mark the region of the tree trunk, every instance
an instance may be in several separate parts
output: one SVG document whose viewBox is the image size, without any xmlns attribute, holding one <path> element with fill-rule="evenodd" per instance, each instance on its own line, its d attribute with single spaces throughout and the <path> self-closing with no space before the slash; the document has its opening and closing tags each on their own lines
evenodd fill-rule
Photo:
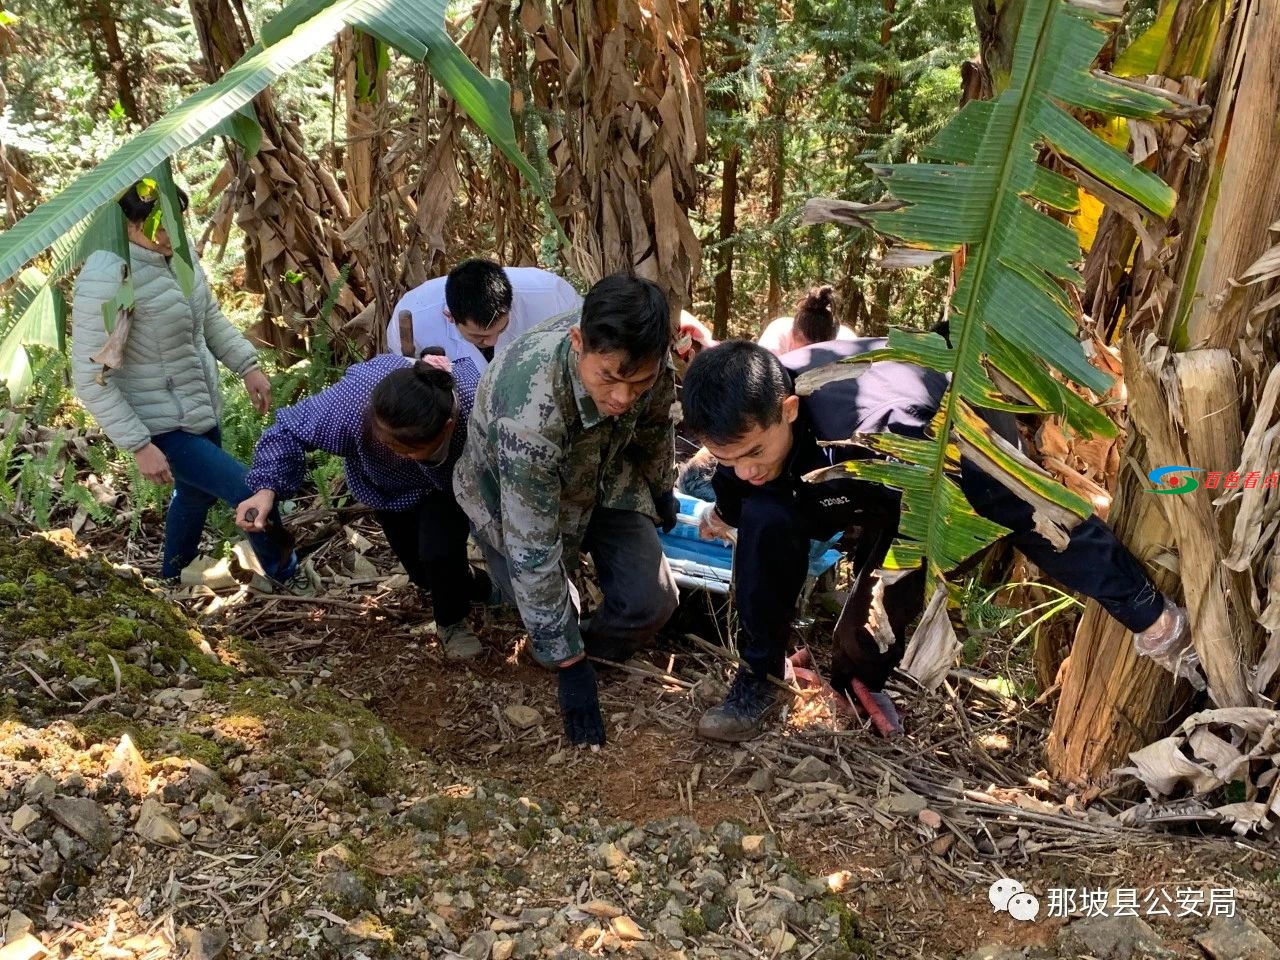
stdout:
<svg viewBox="0 0 1280 960">
<path fill-rule="evenodd" d="M 379 108 L 386 99 L 386 72 L 383 46 L 374 36 L 347 27 L 341 34 L 337 48 L 342 70 L 347 134 L 343 160 L 346 194 L 352 217 L 357 217 L 369 207 L 374 186 L 376 166 L 386 147 L 380 128 Z"/>
<path fill-rule="evenodd" d="M 733 274 L 734 258 L 734 246 L 728 242 L 736 234 L 736 209 L 738 193 L 738 171 L 740 155 L 740 146 L 735 141 L 728 146 L 723 166 L 719 221 L 718 240 L 722 245 L 717 252 L 718 269 L 714 281 L 713 336 L 717 339 L 726 339 L 729 335 L 729 322 L 734 296 Z"/>
<path fill-rule="evenodd" d="M 91 57 L 95 74 L 108 102 L 112 99 L 118 100 L 126 116 L 137 125 L 146 125 L 135 94 L 135 81 L 130 70 L 131 59 L 124 51 L 111 7 L 103 0 L 80 0 L 77 19 L 90 41 Z M 113 89 L 115 96 L 110 97 Z"/>
<path fill-rule="evenodd" d="M 713 321 L 713 337 L 724 340 L 729 334 L 729 321 L 734 299 L 733 269 L 734 265 L 734 247 L 731 241 L 736 233 L 736 211 L 739 189 L 739 167 L 741 156 L 741 145 L 732 134 L 727 139 L 723 162 L 718 231 L 717 270 L 714 280 Z M 730 76 L 742 68 L 743 59 L 737 44 L 741 36 L 743 13 L 741 0 L 729 0 L 727 14 L 726 29 L 730 46 L 728 54 L 723 58 L 723 73 Z M 722 98 L 721 108 L 724 113 L 734 116 L 741 108 L 735 84 L 728 84 Z"/>
<path fill-rule="evenodd" d="M 230 151 L 237 187 L 224 209 L 236 212 L 236 220 L 245 233 L 246 285 L 264 292 L 263 320 L 251 331 L 257 340 L 277 348 L 302 353 L 307 335 L 330 291 L 346 267 L 346 281 L 339 286 L 327 333 L 330 337 L 342 332 L 356 341 L 374 342 L 375 308 L 364 266 L 352 255 L 343 236 L 351 221 L 347 201 L 332 173 L 304 150 L 298 125 L 284 121 L 275 108 L 271 90 L 265 90 L 252 103 L 264 136 L 258 155 L 246 160 L 238 148 Z M 191 10 L 211 83 L 232 66 L 253 43 L 247 27 L 228 0 L 190 0 Z M 225 234 L 228 223 L 217 225 Z"/>
<path fill-rule="evenodd" d="M 538 108 L 563 119 L 564 128 L 548 126 L 547 152 L 556 175 L 552 207 L 571 242 L 569 258 L 579 274 L 590 283 L 614 271 L 627 270 L 654 281 L 665 293 L 674 314 L 689 301 L 700 258 L 700 245 L 687 216 L 697 194 L 697 163 L 705 153 L 705 125 L 700 70 L 699 5 L 693 0 L 650 6 L 598 4 L 587 0 L 562 0 L 547 13 L 538 0 L 527 0 L 521 7 L 522 24 L 538 45 L 537 69 L 543 80 L 533 88 Z"/>
<path fill-rule="evenodd" d="M 772 142 L 770 178 L 770 192 L 767 213 L 767 222 L 775 227 L 782 215 L 787 161 L 786 152 L 787 134 L 786 111 L 789 89 L 785 77 L 774 76 L 770 102 L 770 129 Z M 766 306 L 768 320 L 783 313 L 782 300 L 782 270 L 784 255 L 781 244 L 776 241 L 770 244 L 769 277 Z M 885 0 L 889 4 L 895 0 Z"/>
<path fill-rule="evenodd" d="M 1256 291 L 1232 291 L 1230 281 L 1265 249 L 1266 228 L 1280 203 L 1280 183 L 1274 175 L 1276 91 L 1264 78 L 1275 74 L 1279 41 L 1274 5 L 1245 0 L 1225 25 L 1198 15 L 1178 18 L 1160 63 L 1195 65 L 1207 82 L 1185 77 L 1180 92 L 1194 96 L 1204 89 L 1218 93 L 1210 132 L 1197 144 L 1187 142 L 1196 132 L 1175 123 L 1160 131 L 1157 171 L 1179 191 L 1178 209 L 1168 223 L 1146 224 L 1155 251 L 1138 250 L 1126 280 L 1129 338 L 1156 334 L 1159 342 L 1230 345 L 1241 354 L 1232 360 L 1223 354 L 1178 354 L 1149 373 L 1131 345 L 1125 367 L 1135 424 L 1146 437 L 1145 452 L 1123 476 L 1110 519 L 1139 558 L 1152 559 L 1175 544 L 1195 641 L 1218 706 L 1253 703 L 1248 674 L 1257 653 L 1256 594 L 1248 575 L 1235 575 L 1221 563 L 1230 546 L 1234 504 L 1216 512 L 1205 489 L 1175 496 L 1150 496 L 1140 478 L 1150 469 L 1165 464 L 1187 464 L 1207 470 L 1231 471 L 1237 467 L 1242 419 L 1240 402 L 1251 397 L 1246 351 L 1239 346 Z M 1076 639 L 1050 741 L 1049 761 L 1054 774 L 1067 781 L 1097 781 L 1155 733 L 1172 714 L 1167 701 L 1116 682 L 1089 666 L 1114 664 L 1124 679 L 1132 656 L 1130 635 L 1114 623 L 1095 633 L 1100 612 L 1091 604 Z M 1207 370 L 1213 370 L 1224 385 L 1206 398 Z M 1126 252 L 1102 248 L 1095 252 L 1125 263 Z M 1176 589 L 1161 568 L 1155 573 L 1161 588 Z M 1168 383 L 1177 383 L 1182 402 L 1170 401 Z M 1188 166 L 1188 156 L 1209 156 L 1210 160 Z M 1108 723 L 1116 716 L 1125 718 L 1123 729 Z M 1169 518 L 1155 518 L 1156 501 Z M 1217 154 L 1203 147 L 1218 144 Z"/>
</svg>

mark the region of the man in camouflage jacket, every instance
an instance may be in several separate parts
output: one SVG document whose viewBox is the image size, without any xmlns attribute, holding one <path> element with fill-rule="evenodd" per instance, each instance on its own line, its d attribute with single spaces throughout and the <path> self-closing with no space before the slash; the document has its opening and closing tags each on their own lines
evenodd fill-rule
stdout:
<svg viewBox="0 0 1280 960">
<path fill-rule="evenodd" d="M 466 446 L 454 474 L 455 492 L 487 557 L 493 579 L 518 606 L 538 662 L 559 672 L 561 706 L 567 735 L 574 743 L 604 743 L 594 673 L 584 654 L 619 660 L 653 637 L 674 611 L 679 595 L 655 531 L 655 523 L 668 530 L 675 524 L 673 403 L 675 378 L 669 360 L 671 330 L 666 298 L 652 282 L 620 275 L 602 279 L 589 292 L 580 311 L 552 318 L 517 339 L 485 372 L 472 413 Z M 570 577 L 583 550 L 591 553 L 605 599 L 588 624 L 579 625 L 579 601 Z"/>
</svg>

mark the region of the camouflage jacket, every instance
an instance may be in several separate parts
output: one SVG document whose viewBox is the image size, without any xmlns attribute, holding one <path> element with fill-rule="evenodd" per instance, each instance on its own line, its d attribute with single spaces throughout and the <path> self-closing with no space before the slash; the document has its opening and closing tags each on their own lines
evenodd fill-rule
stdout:
<svg viewBox="0 0 1280 960">
<path fill-rule="evenodd" d="M 674 401 L 674 373 L 668 362 L 655 385 L 622 417 L 603 417 L 588 395 L 578 375 L 578 360 L 567 333 L 579 318 L 576 312 L 549 319 L 516 340 L 488 367 L 478 389 L 463 452 L 454 473 L 454 491 L 477 536 L 506 557 L 519 610 L 537 656 L 545 662 L 561 662 L 583 651 L 576 610 L 570 595 L 570 574 L 576 569 L 591 513 L 597 505 L 641 512 L 656 519 L 654 499 L 674 482 L 674 433 L 670 410 Z"/>
</svg>

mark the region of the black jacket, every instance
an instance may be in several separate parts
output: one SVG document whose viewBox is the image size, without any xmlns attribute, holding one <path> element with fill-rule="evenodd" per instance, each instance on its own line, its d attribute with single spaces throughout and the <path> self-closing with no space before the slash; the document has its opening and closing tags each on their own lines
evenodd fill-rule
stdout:
<svg viewBox="0 0 1280 960">
<path fill-rule="evenodd" d="M 896 528 L 899 493 L 881 484 L 847 478 L 815 484 L 802 481 L 805 474 L 843 461 L 873 457 L 867 449 L 853 446 L 819 447 L 818 441 L 847 440 L 857 433 L 889 433 L 920 438 L 936 413 L 948 382 L 946 376 L 916 365 L 893 361 L 876 361 L 859 377 L 829 383 L 801 400 L 799 415 L 793 426 L 793 444 L 783 471 L 777 479 L 757 487 L 738 479 L 731 468 L 719 467 L 713 479 L 718 514 L 728 523 L 737 527 L 744 499 L 761 493 L 781 498 L 795 505 L 798 522 L 812 539 L 826 539 L 850 525 L 891 518 Z M 793 377 L 818 367 L 883 347 L 887 341 L 876 337 L 816 344 L 787 353 L 780 359 Z"/>
</svg>

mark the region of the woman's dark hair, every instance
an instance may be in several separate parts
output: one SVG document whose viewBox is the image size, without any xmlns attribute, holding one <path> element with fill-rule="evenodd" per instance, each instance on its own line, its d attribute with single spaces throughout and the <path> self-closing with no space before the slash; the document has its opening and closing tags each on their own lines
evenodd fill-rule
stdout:
<svg viewBox="0 0 1280 960">
<path fill-rule="evenodd" d="M 792 379 L 777 357 L 766 348 L 746 340 L 729 340 L 700 352 L 687 368 L 682 385 L 683 430 L 695 437 L 716 444 L 733 443 L 755 427 L 766 428 L 782 421 L 783 401 L 793 392 Z"/>
<path fill-rule="evenodd" d="M 370 414 L 384 433 L 400 445 L 417 448 L 426 447 L 435 442 L 456 410 L 454 377 L 450 374 L 419 359 L 410 367 L 395 370 L 382 379 L 374 389 L 370 401 Z"/>
<path fill-rule="evenodd" d="M 794 330 L 810 344 L 820 343 L 832 340 L 836 337 L 838 326 L 834 310 L 834 290 L 829 284 L 819 287 L 811 288 L 797 306 L 794 315 Z"/>
<path fill-rule="evenodd" d="M 455 323 L 469 324 L 484 329 L 489 328 L 499 315 L 510 310 L 513 302 L 513 288 L 504 270 L 498 263 L 482 259 L 469 259 L 455 267 L 447 276 L 445 286 L 446 305 Z"/>
<path fill-rule="evenodd" d="M 135 224 L 141 224 L 150 216 L 158 200 L 158 196 L 154 196 L 144 200 L 138 193 L 138 183 L 134 183 L 119 199 L 118 203 L 128 221 Z M 179 187 L 177 191 L 181 209 L 184 213 L 189 207 L 189 198 L 186 192 Z"/>
<path fill-rule="evenodd" d="M 665 356 L 673 341 L 673 331 L 667 299 L 659 287 L 651 281 L 620 273 L 603 278 L 592 286 L 584 299 L 581 312 L 580 329 L 585 351 L 592 353 L 622 352 L 627 359 L 619 372 L 628 375 L 643 364 Z"/>
</svg>

